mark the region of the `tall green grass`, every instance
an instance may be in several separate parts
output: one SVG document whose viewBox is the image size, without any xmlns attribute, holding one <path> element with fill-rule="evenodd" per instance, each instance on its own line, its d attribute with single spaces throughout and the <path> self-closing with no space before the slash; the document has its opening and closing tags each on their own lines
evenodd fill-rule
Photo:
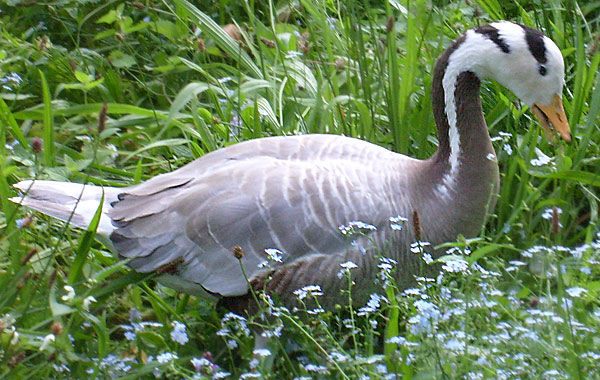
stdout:
<svg viewBox="0 0 600 380">
<path fill-rule="evenodd" d="M 345 2 L 300 1 L 110 2 L 103 4 L 71 0 L 58 5 L 34 3 L 19 7 L 3 6 L 0 21 L 0 167 L 0 378 L 87 378 L 124 377 L 212 378 L 229 371 L 231 378 L 361 378 L 597 378 L 600 270 L 598 222 L 600 80 L 598 76 L 600 4 L 567 0 L 511 2 L 488 1 L 428 2 L 419 0 L 369 3 L 353 0 Z M 10 185 L 23 178 L 42 178 L 118 186 L 130 185 L 176 168 L 208 152 L 241 141 L 265 136 L 307 133 L 336 133 L 357 137 L 421 159 L 434 153 L 437 142 L 430 101 L 431 72 L 436 58 L 451 41 L 467 29 L 502 17 L 542 29 L 557 42 L 566 60 L 566 83 L 563 99 L 574 136 L 572 144 L 546 142 L 531 115 L 508 91 L 491 82 L 482 92 L 483 105 L 501 167 L 502 185 L 497 208 L 478 239 L 454 242 L 455 250 L 445 258 L 447 268 L 437 283 L 423 279 L 408 293 L 390 286 L 376 308 L 325 313 L 310 307 L 292 314 L 265 300 L 265 307 L 277 311 L 268 321 L 225 316 L 210 303 L 157 285 L 152 277 L 132 272 L 86 232 L 72 231 L 62 224 L 14 205 L 7 200 L 15 194 Z M 268 364 L 253 361 L 253 342 L 246 325 L 259 325 L 276 336 L 284 325 L 277 356 Z M 106 101 L 108 119 L 99 129 L 99 115 Z M 235 24 L 240 34 L 228 34 L 222 26 Z M 538 167 L 543 153 L 552 160 Z"/>
</svg>

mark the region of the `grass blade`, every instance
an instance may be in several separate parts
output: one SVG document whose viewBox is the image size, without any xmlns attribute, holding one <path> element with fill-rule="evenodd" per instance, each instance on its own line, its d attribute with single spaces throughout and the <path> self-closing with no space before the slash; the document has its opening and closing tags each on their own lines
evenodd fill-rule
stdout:
<svg viewBox="0 0 600 380">
<path fill-rule="evenodd" d="M 48 85 L 45 76 L 41 70 L 38 70 L 42 86 L 43 104 L 43 159 L 46 167 L 54 167 L 56 162 L 55 160 L 54 145 L 53 111 L 52 108 L 51 97 Z"/>
<path fill-rule="evenodd" d="M 102 215 L 104 203 L 104 193 L 103 191 L 99 205 L 88 227 L 82 236 L 78 247 L 76 251 L 76 255 L 71 265 L 71 269 L 68 276 L 68 284 L 72 285 L 78 282 L 81 276 L 83 267 L 87 259 L 90 248 L 96 234 L 96 231 Z"/>
</svg>

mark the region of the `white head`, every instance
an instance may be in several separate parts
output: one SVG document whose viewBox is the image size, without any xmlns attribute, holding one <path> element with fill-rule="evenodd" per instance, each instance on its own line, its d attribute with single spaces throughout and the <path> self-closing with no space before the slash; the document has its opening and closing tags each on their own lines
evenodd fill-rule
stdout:
<svg viewBox="0 0 600 380">
<path fill-rule="evenodd" d="M 473 72 L 481 79 L 492 78 L 512 91 L 526 104 L 531 107 L 545 129 L 552 130 L 550 122 L 566 141 L 570 141 L 570 133 L 568 123 L 562 105 L 561 97 L 564 80 L 564 61 L 559 48 L 551 39 L 534 29 L 507 21 L 499 21 L 468 31 L 463 42 L 451 56 L 451 60 L 456 66 Z"/>
<path fill-rule="evenodd" d="M 551 39 L 536 30 L 506 21 L 491 23 L 485 34 L 481 34 L 495 45 L 485 56 L 488 76 L 497 81 L 512 91 L 526 104 L 531 106 L 535 103 L 546 105 L 550 104 L 554 95 L 561 96 L 564 79 L 564 62 L 560 50 Z M 491 39 L 490 33 L 497 33 L 498 41 L 508 49 L 508 53 L 502 51 L 498 44 Z M 497 32 L 492 31 L 493 27 Z"/>
</svg>

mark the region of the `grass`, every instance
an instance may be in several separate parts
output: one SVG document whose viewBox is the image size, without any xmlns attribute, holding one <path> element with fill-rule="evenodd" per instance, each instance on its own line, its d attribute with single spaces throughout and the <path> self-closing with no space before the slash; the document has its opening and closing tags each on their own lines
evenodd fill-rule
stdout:
<svg viewBox="0 0 600 380">
<path fill-rule="evenodd" d="M 4 5 L 0 14 L 0 205 L 0 378 L 221 378 L 235 378 L 570 379 L 599 378 L 600 244 L 598 221 L 600 80 L 598 76 L 600 3 L 565 0 L 510 2 L 484 1 L 429 2 L 423 1 L 376 2 L 367 7 L 358 1 L 338 2 L 303 1 L 259 2 L 207 1 L 196 7 L 186 2 L 91 2 L 68 0 L 54 4 L 32 3 L 20 7 Z M 450 242 L 441 273 L 432 279 L 422 276 L 412 289 L 396 289 L 391 281 L 384 295 L 374 295 L 366 307 L 325 312 L 318 308 L 318 289 L 298 292 L 307 302 L 304 310 L 288 311 L 265 297 L 261 302 L 272 317 L 244 319 L 216 309 L 213 304 L 157 285 L 152 277 L 134 273 L 86 233 L 70 230 L 66 225 L 10 204 L 11 184 L 28 177 L 121 186 L 132 184 L 171 170 L 220 147 L 261 136 L 307 133 L 338 133 L 357 137 L 423 159 L 437 148 L 430 99 L 431 72 L 435 60 L 451 40 L 470 27 L 503 17 L 542 29 L 557 42 L 566 59 L 566 84 L 563 98 L 575 140 L 570 144 L 548 145 L 529 113 L 509 92 L 492 82 L 482 91 L 483 106 L 501 167 L 502 183 L 499 203 L 478 239 Z M 249 326 L 263 326 L 263 335 L 282 336 L 276 356 L 264 351 L 254 352 Z M 381 262 L 382 277 L 388 279 L 394 263 Z M 239 33 L 228 33 L 220 26 L 237 25 Z M 106 122 L 98 122 L 106 101 Z"/>
</svg>

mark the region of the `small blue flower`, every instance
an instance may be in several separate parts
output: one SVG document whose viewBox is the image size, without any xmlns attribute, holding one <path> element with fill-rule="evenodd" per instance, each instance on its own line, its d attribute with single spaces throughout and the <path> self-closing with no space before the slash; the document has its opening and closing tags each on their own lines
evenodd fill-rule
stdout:
<svg viewBox="0 0 600 380">
<path fill-rule="evenodd" d="M 332 17 L 328 17 L 326 20 L 327 23 L 332 30 L 334 30 L 336 27 L 337 21 L 336 19 Z"/>
<path fill-rule="evenodd" d="M 201 359 L 196 358 L 192 358 L 190 361 L 196 371 L 199 372 L 204 367 L 208 367 L 209 369 L 212 365 L 212 364 L 208 359 L 204 358 L 199 358 Z"/>
<path fill-rule="evenodd" d="M 172 340 L 177 343 L 183 345 L 189 341 L 189 339 L 186 332 L 186 326 L 178 321 L 175 321 L 172 323 L 173 329 L 170 334 Z"/>
<path fill-rule="evenodd" d="M 131 308 L 129 312 L 129 318 L 130 322 L 138 321 L 142 319 L 142 316 L 141 312 L 134 308 Z"/>
<path fill-rule="evenodd" d="M 264 250 L 267 255 L 269 260 L 279 263 L 282 263 L 282 253 L 280 250 L 273 248 L 268 248 Z"/>
<path fill-rule="evenodd" d="M 465 343 L 464 342 L 454 338 L 453 338 L 449 340 L 444 344 L 444 348 L 446 348 L 450 350 L 458 351 L 462 351 L 465 347 Z"/>
<path fill-rule="evenodd" d="M 297 51 L 291 50 L 290 51 L 289 50 L 285 56 L 286 59 L 291 59 L 302 56 L 304 54 L 302 53 Z"/>
<path fill-rule="evenodd" d="M 169 352 L 165 352 L 157 356 L 156 360 L 160 363 L 163 364 L 168 363 L 178 358 L 179 357 L 175 354 Z"/>
</svg>

